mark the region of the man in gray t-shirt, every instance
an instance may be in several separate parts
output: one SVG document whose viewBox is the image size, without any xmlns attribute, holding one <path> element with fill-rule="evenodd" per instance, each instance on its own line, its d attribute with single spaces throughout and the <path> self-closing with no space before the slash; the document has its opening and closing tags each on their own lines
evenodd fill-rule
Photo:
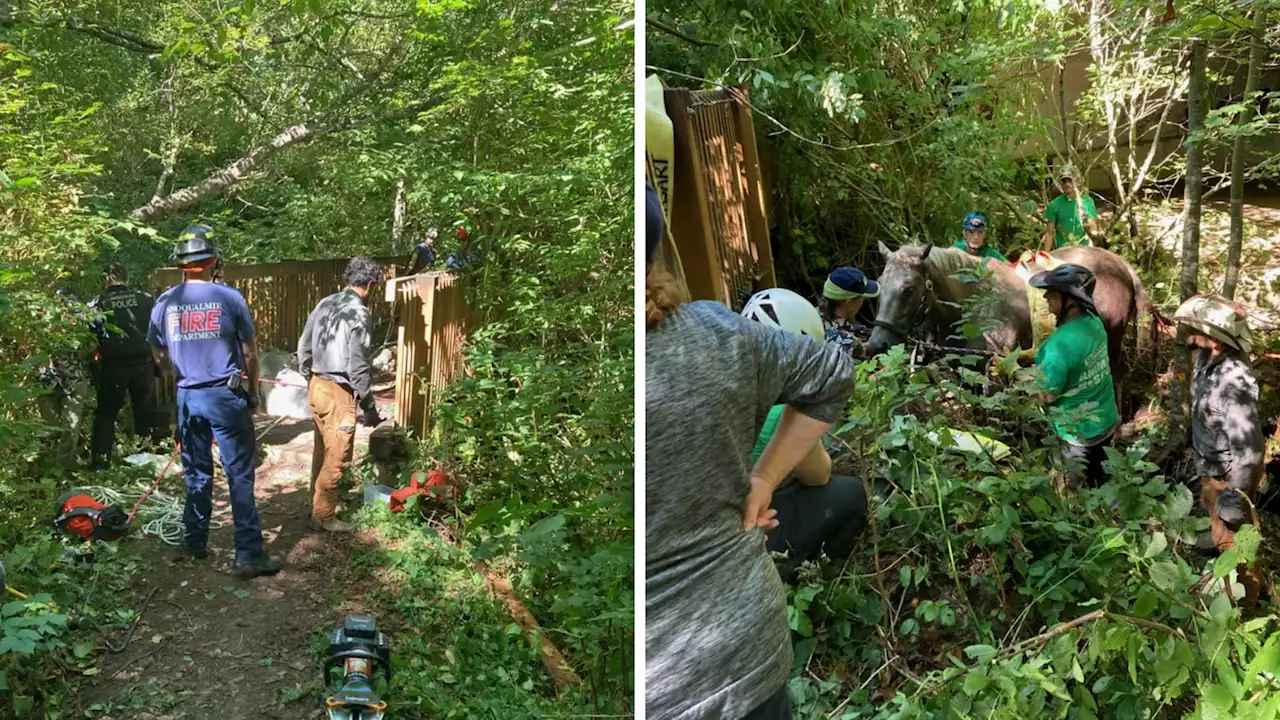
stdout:
<svg viewBox="0 0 1280 720">
<path fill-rule="evenodd" d="M 830 424 L 845 411 L 852 389 L 852 364 L 846 353 L 818 339 L 783 332 L 746 320 L 715 302 L 694 302 L 673 309 L 646 335 L 646 712 L 652 720 L 742 718 L 782 694 L 781 708 L 786 708 L 785 687 L 793 660 L 784 589 L 759 528 L 743 530 L 744 508 L 751 485 L 751 455 L 759 429 L 771 407 L 784 402 L 807 417 Z"/>
</svg>

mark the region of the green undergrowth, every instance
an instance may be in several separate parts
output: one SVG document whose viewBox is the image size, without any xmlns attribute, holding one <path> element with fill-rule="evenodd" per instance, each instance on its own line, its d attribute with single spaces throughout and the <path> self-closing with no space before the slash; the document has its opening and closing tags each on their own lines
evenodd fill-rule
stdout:
<svg viewBox="0 0 1280 720">
<path fill-rule="evenodd" d="M 501 602 L 491 596 L 467 549 L 449 541 L 424 522 L 414 508 L 396 515 L 383 508 L 368 508 L 361 512 L 360 521 L 377 529 L 381 542 L 375 547 L 368 547 L 353 559 L 353 567 L 367 579 L 366 603 L 386 632 L 391 633 L 394 675 L 388 700 L 391 718 L 530 718 L 592 712 L 585 699 L 575 695 L 557 702 L 554 688 L 538 657 L 538 653 Z"/>
<path fill-rule="evenodd" d="M 0 614 L 0 718 L 22 718 L 33 712 L 50 720 L 72 717 L 73 698 L 78 685 L 101 673 L 99 662 L 105 655 L 103 633 L 116 638 L 126 631 L 136 616 L 137 599 L 132 595 L 135 577 L 147 567 L 130 543 L 98 543 L 92 562 L 58 563 L 68 544 L 52 533 L 52 523 L 42 523 L 5 536 L 19 541 L 5 548 L 2 557 L 7 573 L 6 583 L 28 596 L 24 601 L 6 593 Z M 28 515 L 44 518 L 54 503 L 51 499 L 37 516 L 33 508 Z M 24 506 L 14 495 L 6 495 L 6 502 Z M 39 494 L 41 488 L 29 488 Z"/>
<path fill-rule="evenodd" d="M 982 375 L 962 363 L 914 367 L 901 347 L 858 367 L 852 415 L 838 433 L 861 473 L 888 492 L 873 504 L 874 521 L 853 556 L 806 567 L 790 594 L 790 618 L 797 642 L 792 687 L 800 718 L 903 720 L 910 718 L 1275 718 L 1280 712 L 1280 631 L 1273 603 L 1245 613 L 1233 606 L 1222 583 L 1237 561 L 1254 562 L 1262 538 L 1250 528 L 1238 534 L 1239 548 L 1220 561 L 1206 561 L 1191 550 L 1197 531 L 1208 525 L 1187 487 L 1145 460 L 1148 441 L 1108 450 L 1109 483 L 1098 490 L 1054 491 L 1055 452 L 1041 405 L 1007 364 L 982 394 Z M 947 449 L 952 430 L 981 432 L 1010 445 L 1011 457 L 997 461 L 988 453 L 969 455 Z"/>
</svg>

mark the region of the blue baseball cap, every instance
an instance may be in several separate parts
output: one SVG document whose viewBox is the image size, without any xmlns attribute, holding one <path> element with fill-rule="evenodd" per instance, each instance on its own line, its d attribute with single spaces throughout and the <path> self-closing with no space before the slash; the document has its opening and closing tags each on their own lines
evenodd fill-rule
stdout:
<svg viewBox="0 0 1280 720">
<path fill-rule="evenodd" d="M 652 264 L 655 257 L 662 237 L 665 232 L 665 220 L 658 195 L 652 186 L 646 182 L 646 211 L 645 218 L 646 240 L 646 267 Z"/>
<path fill-rule="evenodd" d="M 985 231 L 987 228 L 987 221 L 985 215 L 980 212 L 971 212 L 964 217 L 962 224 L 963 230 L 976 230 Z"/>
<path fill-rule="evenodd" d="M 830 273 L 827 280 L 828 286 L 824 288 L 824 295 L 830 299 L 841 300 L 852 297 L 877 297 L 879 293 L 879 287 L 876 281 L 868 279 L 860 269 L 845 266 L 837 268 Z"/>
</svg>

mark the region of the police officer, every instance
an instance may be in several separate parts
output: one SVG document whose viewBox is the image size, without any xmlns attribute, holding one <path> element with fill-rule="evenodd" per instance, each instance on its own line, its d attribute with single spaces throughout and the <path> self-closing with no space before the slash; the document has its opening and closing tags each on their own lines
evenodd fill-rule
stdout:
<svg viewBox="0 0 1280 720">
<path fill-rule="evenodd" d="M 91 446 L 94 467 L 105 467 L 114 445 L 116 419 L 127 394 L 132 402 L 135 433 L 142 437 L 153 437 L 156 425 L 155 367 L 147 338 L 147 329 L 154 303 L 149 294 L 129 287 L 126 268 L 118 261 L 107 265 L 104 279 L 105 293 L 92 301 L 89 306 L 104 314 L 104 319 L 95 323 L 94 329 L 99 341 L 98 404 L 93 423 Z"/>
<path fill-rule="evenodd" d="M 216 437 L 228 482 L 235 529 L 235 571 L 244 578 L 277 573 L 283 565 L 279 559 L 265 554 L 254 494 L 257 449 L 252 415 L 257 406 L 258 376 L 258 353 L 252 315 L 238 290 L 211 282 L 218 254 L 211 240 L 212 229 L 204 225 L 188 226 L 175 250 L 174 259 L 181 267 L 185 280 L 156 299 L 147 336 L 163 374 L 174 374 L 177 385 L 177 416 L 181 456 L 188 491 L 184 514 L 185 532 L 181 558 L 205 559 L 212 502 L 213 459 L 212 442 Z"/>
</svg>

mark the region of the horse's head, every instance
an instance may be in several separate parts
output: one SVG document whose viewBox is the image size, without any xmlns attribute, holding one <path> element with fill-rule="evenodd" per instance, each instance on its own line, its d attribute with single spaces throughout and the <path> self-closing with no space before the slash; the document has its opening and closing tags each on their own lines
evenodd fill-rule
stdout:
<svg viewBox="0 0 1280 720">
<path fill-rule="evenodd" d="M 878 281 L 880 289 L 878 310 L 874 328 L 867 345 L 867 350 L 870 355 L 880 354 L 892 346 L 905 340 L 909 332 L 922 321 L 928 309 L 930 280 L 927 269 L 927 261 L 933 245 L 906 246 L 894 252 L 882 243 L 878 243 L 880 251 L 886 261 L 886 266 Z"/>
</svg>

